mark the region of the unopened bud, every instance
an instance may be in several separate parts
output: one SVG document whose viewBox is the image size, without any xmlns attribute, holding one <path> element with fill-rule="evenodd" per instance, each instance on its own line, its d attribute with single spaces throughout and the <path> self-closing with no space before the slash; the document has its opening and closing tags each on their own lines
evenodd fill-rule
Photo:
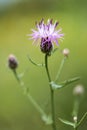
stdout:
<svg viewBox="0 0 87 130">
<path fill-rule="evenodd" d="M 50 55 L 51 52 L 53 48 L 53 44 L 52 43 L 48 38 L 49 37 L 45 38 L 42 38 L 41 41 L 40 48 L 43 53 Z"/>
<path fill-rule="evenodd" d="M 75 95 L 83 95 L 84 93 L 84 87 L 82 85 L 78 85 L 74 88 L 73 93 Z"/>
<path fill-rule="evenodd" d="M 77 122 L 77 116 L 74 116 L 73 118 L 74 122 Z"/>
<path fill-rule="evenodd" d="M 14 70 L 15 69 L 18 67 L 18 62 L 16 58 L 13 54 L 10 54 L 8 58 L 8 64 L 9 68 Z"/>
<path fill-rule="evenodd" d="M 64 56 L 68 57 L 68 56 L 70 52 L 68 48 L 65 48 L 62 52 Z"/>
</svg>

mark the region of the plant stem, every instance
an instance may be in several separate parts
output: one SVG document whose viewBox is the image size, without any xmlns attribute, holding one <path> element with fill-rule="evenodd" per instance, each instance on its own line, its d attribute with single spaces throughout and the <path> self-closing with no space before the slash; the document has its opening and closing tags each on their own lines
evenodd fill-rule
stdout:
<svg viewBox="0 0 87 130">
<path fill-rule="evenodd" d="M 65 56 L 61 62 L 58 72 L 56 77 L 55 82 L 57 82 L 61 73 L 62 69 L 66 59 L 66 58 Z"/>
<path fill-rule="evenodd" d="M 27 89 L 24 83 L 20 78 L 17 73 L 15 69 L 13 72 L 16 78 L 20 85 L 23 89 L 24 90 L 24 94 L 28 97 L 29 100 L 37 110 L 42 116 L 45 115 L 46 116 L 45 112 L 43 110 L 37 103 L 30 94 L 28 88 Z"/>
<path fill-rule="evenodd" d="M 72 114 L 73 114 L 73 117 L 78 117 L 79 105 L 79 101 L 75 96 L 74 106 Z"/>
<path fill-rule="evenodd" d="M 77 130 L 77 127 L 75 127 L 74 130 Z"/>
<path fill-rule="evenodd" d="M 49 73 L 48 64 L 48 55 L 46 53 L 45 58 L 45 66 L 48 78 L 50 87 L 51 97 L 51 103 L 52 115 L 52 119 L 53 121 L 52 126 L 53 130 L 56 130 L 55 115 L 54 102 L 54 91 L 51 86 L 50 81 L 51 83 L 51 78 Z"/>
<path fill-rule="evenodd" d="M 79 122 L 78 121 L 77 128 L 78 128 L 84 120 L 87 115 L 87 111 L 82 117 Z"/>
<path fill-rule="evenodd" d="M 31 93 L 26 93 L 27 96 L 33 105 L 42 116 L 47 114 L 45 114 L 45 113 L 41 108 L 32 97 L 30 94 Z"/>
</svg>

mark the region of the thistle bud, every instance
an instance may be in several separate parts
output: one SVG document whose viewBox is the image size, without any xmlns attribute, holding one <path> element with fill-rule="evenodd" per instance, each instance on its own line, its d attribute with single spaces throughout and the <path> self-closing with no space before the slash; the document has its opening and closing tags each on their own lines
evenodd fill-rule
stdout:
<svg viewBox="0 0 87 130">
<path fill-rule="evenodd" d="M 10 69 L 15 70 L 18 66 L 18 62 L 16 58 L 13 54 L 10 54 L 8 58 L 8 65 Z"/>
<path fill-rule="evenodd" d="M 73 93 L 75 95 L 80 96 L 84 94 L 84 87 L 82 85 L 78 85 L 74 88 Z"/>
<path fill-rule="evenodd" d="M 52 42 L 47 38 L 42 38 L 41 41 L 40 48 L 42 52 L 49 55 L 53 48 Z"/>
<path fill-rule="evenodd" d="M 63 53 L 64 56 L 68 57 L 68 56 L 70 52 L 68 48 L 65 48 L 62 53 Z"/>
</svg>

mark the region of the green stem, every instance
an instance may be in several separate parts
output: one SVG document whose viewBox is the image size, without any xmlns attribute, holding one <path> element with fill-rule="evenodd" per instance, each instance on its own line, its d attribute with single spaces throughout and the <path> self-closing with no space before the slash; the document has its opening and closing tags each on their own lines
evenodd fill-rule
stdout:
<svg viewBox="0 0 87 130">
<path fill-rule="evenodd" d="M 56 82 L 57 82 L 59 78 L 64 64 L 67 57 L 64 57 L 60 65 L 60 67 L 57 74 L 55 81 Z"/>
<path fill-rule="evenodd" d="M 76 98 L 74 102 L 74 103 L 73 114 L 72 112 L 73 116 L 74 117 L 78 117 L 79 105 L 79 100 L 75 97 Z"/>
<path fill-rule="evenodd" d="M 21 84 L 21 81 L 15 69 L 14 68 L 13 72 L 18 82 Z"/>
<path fill-rule="evenodd" d="M 77 130 L 77 127 L 75 127 L 74 130 Z"/>
<path fill-rule="evenodd" d="M 54 102 L 54 92 L 51 86 L 51 84 L 48 85 L 50 85 L 51 99 L 51 103 L 52 115 L 52 119 L 53 121 L 52 126 L 53 130 L 56 130 L 55 115 Z M 51 78 L 49 73 L 48 64 L 48 55 L 46 53 L 45 58 L 45 66 L 48 78 L 50 84 L 51 81 Z"/>
<path fill-rule="evenodd" d="M 45 65 L 48 78 L 49 82 L 51 82 L 51 79 L 48 68 L 48 55 L 46 53 L 45 58 Z M 51 86 L 50 85 L 50 87 L 51 87 Z"/>
<path fill-rule="evenodd" d="M 15 69 L 14 71 L 13 71 L 16 78 L 20 85 L 23 89 L 24 90 L 24 94 L 27 95 L 27 96 L 29 100 L 37 110 L 42 116 L 45 115 L 46 116 L 45 112 L 43 110 L 37 103 L 30 94 L 24 83 L 25 82 L 22 82 Z"/>
<path fill-rule="evenodd" d="M 78 128 L 84 120 L 87 115 L 87 111 L 82 117 L 78 123 L 77 122 L 74 128 L 74 130 L 77 130 Z"/>
<path fill-rule="evenodd" d="M 87 111 L 82 117 L 77 125 L 77 129 L 80 125 L 84 120 L 87 115 Z"/>
<path fill-rule="evenodd" d="M 74 106 L 72 114 L 74 122 L 74 130 L 77 130 L 77 120 L 79 107 L 79 99 L 78 101 L 77 97 L 75 97 Z M 74 119 L 75 118 L 77 119 Z"/>
<path fill-rule="evenodd" d="M 27 92 L 27 96 L 31 102 L 37 110 L 41 115 L 47 115 L 45 113 L 41 108 L 32 97 L 29 92 L 28 94 Z"/>
</svg>

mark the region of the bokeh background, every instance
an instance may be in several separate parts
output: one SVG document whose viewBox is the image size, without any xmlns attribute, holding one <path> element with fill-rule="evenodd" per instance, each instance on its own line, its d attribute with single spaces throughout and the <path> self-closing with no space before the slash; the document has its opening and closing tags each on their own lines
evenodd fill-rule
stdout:
<svg viewBox="0 0 87 130">
<path fill-rule="evenodd" d="M 44 67 L 40 68 L 33 65 L 28 61 L 27 55 L 29 54 L 32 58 L 32 59 L 38 63 L 44 62 L 44 55 L 40 51 L 39 46 L 33 46 L 31 41 L 28 40 L 27 34 L 31 33 L 31 28 L 35 28 L 35 21 L 40 21 L 43 17 L 46 21 L 49 17 L 59 21 L 59 29 L 61 26 L 65 35 L 63 42 L 60 43 L 60 49 L 66 48 L 66 47 L 70 49 L 70 55 L 64 66 L 62 73 L 60 77 L 60 81 L 77 76 L 80 76 L 81 78 L 78 82 L 74 83 L 63 89 L 55 92 L 55 97 L 56 115 L 58 127 L 58 130 L 73 130 L 73 128 L 65 125 L 61 123 L 58 119 L 58 117 L 62 117 L 65 119 L 73 121 L 71 116 L 73 107 L 73 102 L 74 98 L 72 93 L 74 86 L 78 84 L 82 84 L 85 88 L 85 92 L 84 99 L 80 106 L 79 113 L 79 120 L 87 110 L 87 53 L 87 1 L 85 0 L 0 0 L 0 130 L 41 130 L 39 129 L 46 130 L 51 130 L 51 126 L 46 126 L 41 120 L 40 115 L 27 98 L 24 94 L 22 89 L 17 82 L 13 74 L 7 65 L 7 59 L 9 54 L 14 54 L 17 58 L 19 62 L 18 73 L 26 72 L 23 78 L 22 78 L 25 83 L 29 88 L 31 94 L 45 111 L 49 114 L 50 105 L 48 102 L 50 98 L 48 82 L 47 76 Z M 52 79 L 54 79 L 61 61 L 63 57 L 60 51 L 57 51 L 53 56 L 49 58 L 49 66 Z M 87 117 L 79 128 L 79 130 L 87 130 Z"/>
</svg>

